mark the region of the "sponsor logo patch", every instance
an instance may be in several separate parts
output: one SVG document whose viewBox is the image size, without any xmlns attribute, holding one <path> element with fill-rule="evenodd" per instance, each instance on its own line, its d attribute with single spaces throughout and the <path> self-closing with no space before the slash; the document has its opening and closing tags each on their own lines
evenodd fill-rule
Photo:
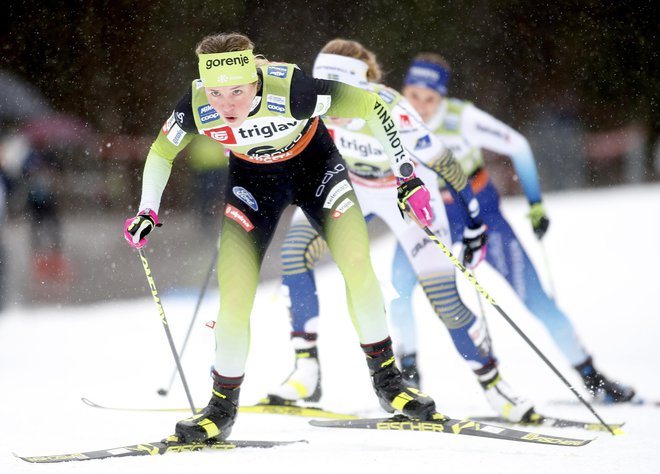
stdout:
<svg viewBox="0 0 660 474">
<path fill-rule="evenodd" d="M 266 139 L 275 138 L 280 138 L 285 136 L 291 134 L 293 130 L 303 122 L 292 119 L 288 119 L 284 117 L 266 117 L 249 120 L 235 131 L 240 138 L 241 144 L 262 144 Z"/>
<path fill-rule="evenodd" d="M 239 186 L 234 186 L 232 190 L 233 194 L 255 211 L 259 210 L 258 209 L 258 205 L 256 200 L 251 193 L 244 188 Z"/>
<path fill-rule="evenodd" d="M 201 123 L 205 123 L 219 118 L 219 114 L 215 110 L 210 104 L 208 104 L 198 107 L 198 112 L 200 119 Z"/>
<path fill-rule="evenodd" d="M 429 135 L 427 134 L 418 139 L 415 145 L 415 150 L 419 150 L 427 148 L 431 146 L 431 139 Z"/>
<path fill-rule="evenodd" d="M 431 82 L 437 82 L 440 78 L 439 74 L 437 71 L 422 67 L 414 66 L 410 68 L 409 73 L 416 76 L 424 78 Z"/>
<path fill-rule="evenodd" d="M 344 179 L 334 186 L 329 192 L 323 207 L 329 209 L 331 209 L 335 203 L 339 198 L 351 190 L 352 188 L 348 181 Z"/>
<path fill-rule="evenodd" d="M 322 115 L 327 112 L 331 105 L 331 95 L 317 95 L 317 102 L 314 111 L 312 115 L 313 117 Z"/>
<path fill-rule="evenodd" d="M 162 130 L 163 134 L 167 135 L 175 123 L 176 122 L 174 113 L 172 113 L 168 119 L 167 119 L 163 125 Z"/>
<path fill-rule="evenodd" d="M 244 66 L 250 62 L 250 58 L 240 53 L 236 56 L 233 56 L 224 58 L 208 59 L 205 64 L 207 71 L 213 67 L 232 66 L 238 66 L 236 65 Z"/>
<path fill-rule="evenodd" d="M 416 243 L 411 251 L 411 255 L 413 258 L 428 244 L 432 242 L 427 238 L 424 238 L 421 242 Z"/>
<path fill-rule="evenodd" d="M 288 74 L 288 70 L 286 66 L 268 66 L 267 71 L 268 75 L 280 78 L 286 78 Z"/>
<path fill-rule="evenodd" d="M 279 113 L 286 113 L 286 98 L 282 96 L 267 94 L 267 109 L 274 112 Z"/>
<path fill-rule="evenodd" d="M 171 128 L 167 134 L 167 138 L 170 142 L 176 146 L 179 146 L 184 137 L 185 137 L 186 133 L 179 125 L 175 123 Z"/>
<path fill-rule="evenodd" d="M 401 114 L 400 117 L 400 128 L 412 127 L 412 123 L 411 120 L 409 116 L 405 114 Z"/>
<path fill-rule="evenodd" d="M 248 232 L 254 229 L 254 226 L 244 213 L 238 209 L 227 203 L 224 214 L 239 224 Z"/>
<path fill-rule="evenodd" d="M 348 198 L 345 198 L 337 207 L 333 213 L 332 216 L 334 219 L 338 219 L 340 217 L 349 209 L 354 206 L 354 202 Z"/>
<path fill-rule="evenodd" d="M 228 126 L 221 127 L 204 130 L 204 134 L 208 136 L 214 140 L 222 143 L 227 145 L 236 144 L 236 138 L 232 129 Z"/>
</svg>

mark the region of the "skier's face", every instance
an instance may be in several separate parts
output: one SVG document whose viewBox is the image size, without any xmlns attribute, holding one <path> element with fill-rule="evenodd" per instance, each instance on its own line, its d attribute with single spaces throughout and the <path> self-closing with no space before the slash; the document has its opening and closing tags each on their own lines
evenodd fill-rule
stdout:
<svg viewBox="0 0 660 474">
<path fill-rule="evenodd" d="M 257 90 L 257 82 L 251 84 L 230 86 L 212 87 L 205 88 L 205 92 L 209 103 L 227 124 L 231 127 L 239 127 L 246 119 L 251 109 L 253 100 L 255 98 Z"/>
<path fill-rule="evenodd" d="M 436 112 L 444 97 L 434 90 L 424 87 L 412 85 L 404 86 L 403 93 L 404 97 L 406 98 L 420 115 L 425 123 L 430 120 Z"/>
</svg>

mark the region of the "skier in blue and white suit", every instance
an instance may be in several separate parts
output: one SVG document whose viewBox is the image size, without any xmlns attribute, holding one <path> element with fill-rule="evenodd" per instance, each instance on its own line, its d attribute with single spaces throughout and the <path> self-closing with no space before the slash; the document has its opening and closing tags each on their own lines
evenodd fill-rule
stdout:
<svg viewBox="0 0 660 474">
<path fill-rule="evenodd" d="M 553 340 L 569 362 L 580 373 L 586 387 L 597 400 L 607 402 L 626 402 L 634 397 L 634 389 L 611 381 L 595 368 L 591 356 L 583 347 L 570 320 L 543 288 L 537 272 L 516 235 L 500 211 L 500 197 L 484 165 L 482 150 L 486 149 L 510 158 L 530 206 L 529 217 L 536 237 L 541 240 L 550 225 L 543 206 L 538 176 L 532 151 L 528 142 L 520 133 L 468 102 L 446 97 L 450 74 L 450 67 L 442 56 L 432 53 L 422 53 L 414 59 L 405 77 L 403 94 L 419 113 L 427 126 L 442 140 L 461 164 L 480 205 L 482 218 L 488 229 L 488 248 L 485 260 L 504 277 L 527 307 L 547 329 Z M 414 273 L 408 264 L 402 249 L 398 246 L 393 263 L 393 283 L 401 297 L 393 302 L 391 310 L 392 322 L 399 336 L 397 351 L 405 374 L 412 378 L 417 378 L 416 361 L 415 323 L 412 314 L 411 294 L 416 282 Z M 441 183 L 441 189 L 450 223 L 453 242 L 460 242 L 465 222 L 462 214 L 457 207 L 455 192 Z"/>
</svg>

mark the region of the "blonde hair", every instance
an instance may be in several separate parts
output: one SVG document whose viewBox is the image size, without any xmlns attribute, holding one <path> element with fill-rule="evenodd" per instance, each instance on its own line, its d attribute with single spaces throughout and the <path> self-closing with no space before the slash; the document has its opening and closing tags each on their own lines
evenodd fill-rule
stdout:
<svg viewBox="0 0 660 474">
<path fill-rule="evenodd" d="M 413 61 L 424 61 L 429 63 L 436 64 L 440 66 L 449 72 L 451 72 L 451 67 L 447 60 L 441 55 L 436 53 L 428 52 L 418 53 L 414 58 Z"/>
<path fill-rule="evenodd" d="M 380 66 L 377 61 L 376 55 L 371 51 L 367 49 L 359 42 L 340 38 L 337 38 L 330 41 L 321 49 L 320 53 L 333 54 L 350 57 L 361 60 L 368 65 L 367 78 L 368 82 L 379 82 L 382 77 L 382 71 Z"/>
<path fill-rule="evenodd" d="M 196 55 L 228 52 L 250 50 L 254 50 L 255 46 L 253 42 L 246 36 L 240 33 L 233 32 L 231 33 L 221 33 L 204 37 L 196 46 L 195 51 Z M 255 65 L 259 67 L 270 62 L 262 55 L 255 54 Z"/>
</svg>

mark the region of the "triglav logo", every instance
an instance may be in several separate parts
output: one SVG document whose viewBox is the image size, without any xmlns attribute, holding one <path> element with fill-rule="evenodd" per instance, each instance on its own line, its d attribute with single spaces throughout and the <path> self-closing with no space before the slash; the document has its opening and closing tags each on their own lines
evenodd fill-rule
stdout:
<svg viewBox="0 0 660 474">
<path fill-rule="evenodd" d="M 240 127 L 237 131 L 241 138 L 245 139 L 261 137 L 266 138 L 270 138 L 276 135 L 281 135 L 281 132 L 287 132 L 292 128 L 296 127 L 300 122 L 293 120 L 288 122 L 283 122 L 276 123 L 271 121 L 265 125 L 260 126 L 256 123 L 248 127 Z"/>
<path fill-rule="evenodd" d="M 371 157 L 376 159 L 376 161 L 381 161 L 384 155 L 384 151 L 378 142 L 370 137 L 360 137 L 358 133 L 352 136 L 354 137 L 347 137 L 342 135 L 339 140 L 338 147 L 342 153 L 348 156 L 353 156 L 358 155 L 363 158 Z M 358 142 L 358 138 L 364 138 L 362 142 Z"/>
<path fill-rule="evenodd" d="M 226 125 L 201 130 L 206 135 L 228 146 L 247 147 L 250 149 L 239 150 L 239 152 L 250 156 L 284 152 L 294 146 L 302 136 L 302 131 L 307 121 L 298 121 L 294 119 L 277 116 L 264 117 L 246 120 L 239 128 L 232 128 Z M 279 145 L 278 141 L 287 141 L 285 146 Z"/>
</svg>

